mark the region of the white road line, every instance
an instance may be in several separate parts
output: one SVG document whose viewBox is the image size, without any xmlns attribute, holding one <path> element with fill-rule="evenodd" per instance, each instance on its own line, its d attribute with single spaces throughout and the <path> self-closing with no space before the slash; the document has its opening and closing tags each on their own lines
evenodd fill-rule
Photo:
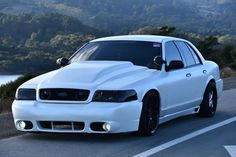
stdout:
<svg viewBox="0 0 236 157">
<path fill-rule="evenodd" d="M 196 131 L 188 134 L 179 138 L 173 140 L 158 146 L 150 149 L 134 156 L 132 157 L 146 157 L 152 155 L 168 148 L 183 142 L 200 135 L 215 129 L 223 126 L 233 122 L 236 121 L 236 117 L 234 117 L 229 119 L 228 119 L 218 123 L 212 125 L 202 129 Z"/>
<path fill-rule="evenodd" d="M 224 146 L 226 150 L 227 150 L 231 157 L 236 157 L 236 145 L 232 145 L 230 146 Z"/>
</svg>

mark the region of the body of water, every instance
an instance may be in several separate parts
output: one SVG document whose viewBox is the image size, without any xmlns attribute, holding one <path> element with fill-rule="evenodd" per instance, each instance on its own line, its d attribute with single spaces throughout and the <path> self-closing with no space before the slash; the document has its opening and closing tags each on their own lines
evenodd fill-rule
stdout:
<svg viewBox="0 0 236 157">
<path fill-rule="evenodd" d="M 0 85 L 8 83 L 8 82 L 16 80 L 17 78 L 21 76 L 22 75 L 0 75 Z"/>
</svg>

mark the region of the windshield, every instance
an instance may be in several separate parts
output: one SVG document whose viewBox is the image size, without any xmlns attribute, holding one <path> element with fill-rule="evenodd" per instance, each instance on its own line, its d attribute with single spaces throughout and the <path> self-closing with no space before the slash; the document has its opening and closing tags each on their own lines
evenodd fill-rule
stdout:
<svg viewBox="0 0 236 157">
<path fill-rule="evenodd" d="M 81 49 L 74 55 L 72 57 L 70 62 L 87 61 L 91 60 L 110 61 L 129 61 L 133 63 L 135 65 L 145 66 L 149 68 L 155 68 L 155 64 L 154 64 L 153 60 L 155 56 L 161 56 L 161 44 L 159 43 L 154 42 L 134 41 L 100 41 L 98 42 L 91 42 L 86 45 Z"/>
</svg>

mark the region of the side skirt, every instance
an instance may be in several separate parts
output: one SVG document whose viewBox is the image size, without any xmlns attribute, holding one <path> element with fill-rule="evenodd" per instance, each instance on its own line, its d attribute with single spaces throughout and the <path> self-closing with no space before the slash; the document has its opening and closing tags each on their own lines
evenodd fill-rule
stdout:
<svg viewBox="0 0 236 157">
<path fill-rule="evenodd" d="M 176 119 L 175 118 L 191 114 L 194 114 L 199 112 L 200 106 L 192 108 L 190 108 L 185 110 L 170 114 L 164 116 L 159 118 L 159 124 L 166 122 L 172 119 Z"/>
</svg>

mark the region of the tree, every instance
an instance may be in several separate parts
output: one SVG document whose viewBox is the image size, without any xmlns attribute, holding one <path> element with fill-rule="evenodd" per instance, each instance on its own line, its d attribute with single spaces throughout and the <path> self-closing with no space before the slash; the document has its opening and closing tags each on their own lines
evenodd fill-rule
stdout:
<svg viewBox="0 0 236 157">
<path fill-rule="evenodd" d="M 216 52 L 217 50 L 215 49 L 217 45 L 219 45 L 217 37 L 211 36 L 206 37 L 203 41 L 201 41 L 199 42 L 197 46 L 199 50 L 203 55 L 204 57 L 208 58 L 212 55 L 211 54 Z"/>
<path fill-rule="evenodd" d="M 159 35 L 163 35 L 168 36 L 174 33 L 175 33 L 176 29 L 177 28 L 173 27 L 164 26 L 160 28 L 159 31 Z"/>
<path fill-rule="evenodd" d="M 129 34 L 133 35 L 137 34 L 135 35 L 163 35 L 167 36 L 174 35 L 176 30 L 176 28 L 174 27 L 170 27 L 166 26 L 160 27 L 146 26 L 144 27 L 143 27 L 135 31 L 130 32 Z"/>
</svg>

